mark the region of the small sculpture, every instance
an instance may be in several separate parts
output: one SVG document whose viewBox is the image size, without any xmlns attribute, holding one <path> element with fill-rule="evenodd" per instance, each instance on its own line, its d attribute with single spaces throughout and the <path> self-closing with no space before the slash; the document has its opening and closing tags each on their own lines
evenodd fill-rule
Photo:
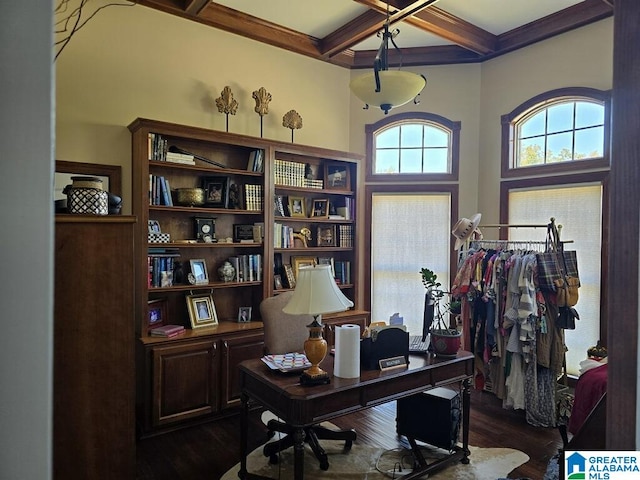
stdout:
<svg viewBox="0 0 640 480">
<path fill-rule="evenodd" d="M 283 126 L 291 129 L 291 133 L 292 137 L 291 137 L 292 144 L 294 140 L 293 133 L 294 129 L 301 129 L 303 125 L 302 122 L 302 118 L 295 110 L 291 110 L 283 116 Z"/>
<path fill-rule="evenodd" d="M 219 113 L 225 113 L 226 117 L 226 130 L 228 133 L 228 122 L 229 114 L 234 115 L 236 114 L 239 103 L 233 98 L 233 94 L 229 86 L 225 86 L 222 92 L 220 97 L 215 100 Z"/>
<path fill-rule="evenodd" d="M 308 247 L 308 241 L 311 241 L 311 230 L 306 227 L 302 227 L 299 233 L 295 233 L 294 231 L 293 235 L 294 239 L 298 239 L 302 241 L 304 249 Z"/>
<path fill-rule="evenodd" d="M 260 117 L 260 137 L 264 136 L 263 135 L 263 116 L 268 115 L 268 109 L 269 103 L 272 99 L 272 95 L 265 90 L 264 86 L 259 89 L 254 91 L 252 95 L 256 103 L 254 110 Z"/>
<path fill-rule="evenodd" d="M 220 279 L 225 282 L 229 282 L 233 280 L 235 276 L 235 269 L 229 261 L 225 261 L 222 266 L 218 268 L 218 272 Z"/>
</svg>

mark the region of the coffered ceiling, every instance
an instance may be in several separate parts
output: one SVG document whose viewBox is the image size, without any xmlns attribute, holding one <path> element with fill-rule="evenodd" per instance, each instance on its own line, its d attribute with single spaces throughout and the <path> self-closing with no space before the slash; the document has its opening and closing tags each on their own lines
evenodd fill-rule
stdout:
<svg viewBox="0 0 640 480">
<path fill-rule="evenodd" d="M 389 47 L 389 65 L 432 65 L 480 62 L 605 18 L 613 15 L 613 0 L 389 0 L 390 22 L 401 32 L 394 38 L 402 54 Z M 387 3 L 377 0 L 221 0 L 214 2 L 206 0 L 139 0 L 140 4 L 290 51 L 349 68 L 370 68 L 381 41 L 377 36 L 387 17 Z"/>
</svg>

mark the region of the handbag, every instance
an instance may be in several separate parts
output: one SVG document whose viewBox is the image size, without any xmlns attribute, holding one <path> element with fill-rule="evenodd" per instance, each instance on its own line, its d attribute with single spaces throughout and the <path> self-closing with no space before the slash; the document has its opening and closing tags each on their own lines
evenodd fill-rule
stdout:
<svg viewBox="0 0 640 480">
<path fill-rule="evenodd" d="M 538 279 L 538 286 L 542 291 L 557 292 L 559 286 L 563 286 L 567 283 L 577 284 L 577 288 L 580 286 L 576 251 L 565 251 L 561 243 L 558 239 L 558 234 L 553 224 L 549 224 L 547 231 L 547 247 L 545 252 L 536 254 Z M 564 277 L 571 277 L 575 279 L 570 282 L 564 282 Z"/>
<path fill-rule="evenodd" d="M 556 288 L 556 302 L 559 307 L 572 307 L 577 304 L 579 297 L 578 289 L 580 285 L 579 279 L 575 277 L 565 276 L 565 277 L 554 281 Z"/>
</svg>

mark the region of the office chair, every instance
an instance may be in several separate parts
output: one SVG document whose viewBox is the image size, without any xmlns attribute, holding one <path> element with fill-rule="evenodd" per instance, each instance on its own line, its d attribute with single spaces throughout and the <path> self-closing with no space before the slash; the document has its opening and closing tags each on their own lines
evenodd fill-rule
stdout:
<svg viewBox="0 0 640 480">
<path fill-rule="evenodd" d="M 282 310 L 289 301 L 293 295 L 293 290 L 276 296 L 267 298 L 262 301 L 259 308 L 264 326 L 264 344 L 265 354 L 281 354 L 302 351 L 304 343 L 309 334 L 306 327 L 314 318 L 310 315 L 297 315 L 285 314 Z M 314 425 L 304 429 L 305 439 L 319 461 L 321 470 L 327 470 L 329 466 L 327 455 L 318 440 L 345 440 L 344 452 L 349 451 L 357 433 L 353 430 L 338 431 L 330 430 L 319 425 Z M 285 434 L 283 438 L 266 444 L 263 450 L 264 455 L 269 457 L 270 463 L 275 464 L 278 460 L 277 453 L 292 446 L 294 442 L 291 427 L 280 421 L 271 419 L 267 424 L 269 439 L 277 432 Z"/>
</svg>

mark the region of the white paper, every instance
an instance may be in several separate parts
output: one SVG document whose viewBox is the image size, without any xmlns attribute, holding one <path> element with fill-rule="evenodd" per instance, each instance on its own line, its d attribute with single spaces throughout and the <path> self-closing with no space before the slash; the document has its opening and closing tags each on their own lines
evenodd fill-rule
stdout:
<svg viewBox="0 0 640 480">
<path fill-rule="evenodd" d="M 346 324 L 341 326 L 337 326 L 335 330 L 335 347 L 334 376 L 344 378 L 358 378 L 360 375 L 360 325 Z"/>
</svg>

